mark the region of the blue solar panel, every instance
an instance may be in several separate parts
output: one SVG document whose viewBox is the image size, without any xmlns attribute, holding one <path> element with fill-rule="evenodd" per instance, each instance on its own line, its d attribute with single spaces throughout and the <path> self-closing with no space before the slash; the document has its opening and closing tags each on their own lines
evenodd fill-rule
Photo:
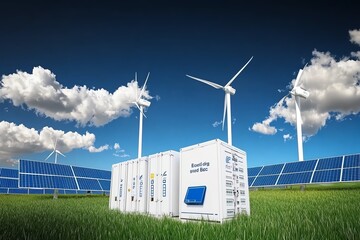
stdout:
<svg viewBox="0 0 360 240">
<path fill-rule="evenodd" d="M 7 194 L 8 190 L 7 188 L 0 188 L 0 194 Z"/>
<path fill-rule="evenodd" d="M 100 185 L 98 181 L 95 179 L 79 178 L 77 178 L 77 181 L 80 189 L 85 190 L 102 190 Z"/>
<path fill-rule="evenodd" d="M 283 173 L 293 173 L 300 172 L 313 171 L 315 167 L 317 160 L 310 160 L 308 161 L 294 162 L 290 163 L 286 163 L 284 168 Z"/>
<path fill-rule="evenodd" d="M 248 168 L 248 176 L 257 176 L 260 171 L 261 171 L 262 167 L 254 167 L 252 168 Z"/>
<path fill-rule="evenodd" d="M 259 186 L 266 186 L 275 185 L 275 184 L 277 180 L 279 175 L 269 175 L 267 176 L 258 176 L 254 182 L 252 186 L 252 187 Z"/>
<path fill-rule="evenodd" d="M 348 169 L 343 169 L 342 181 L 360 181 L 360 168 L 346 168 Z"/>
<path fill-rule="evenodd" d="M 252 186 L 251 185 L 253 182 L 255 178 L 256 177 L 248 177 L 248 186 Z"/>
<path fill-rule="evenodd" d="M 298 184 L 310 183 L 312 172 L 302 172 L 302 173 L 284 174 L 281 175 L 277 184 L 278 185 Z"/>
<path fill-rule="evenodd" d="M 331 170 L 315 171 L 312 181 L 313 183 L 328 182 L 338 182 L 340 179 L 341 169 L 337 169 L 335 170 Z"/>
<path fill-rule="evenodd" d="M 357 155 L 353 155 L 345 156 L 344 163 L 344 168 L 355 167 L 360 167 L 360 156 L 358 153 Z"/>
<path fill-rule="evenodd" d="M 40 162 L 24 160 L 20 160 L 20 173 L 26 173 L 43 174 L 47 175 L 66 176 L 73 176 L 73 174 L 70 166 L 51 163 Z"/>
<path fill-rule="evenodd" d="M 283 168 L 284 164 L 278 164 L 276 165 L 264 166 L 261 171 L 260 170 L 259 176 L 266 175 L 279 174 Z"/>
<path fill-rule="evenodd" d="M 29 189 L 29 194 L 44 194 L 44 190 L 42 189 Z"/>
<path fill-rule="evenodd" d="M 108 190 L 106 191 L 110 191 L 110 186 L 111 182 L 107 180 L 98 180 L 100 184 L 102 189 L 105 191 Z"/>
<path fill-rule="evenodd" d="M 18 179 L 6 178 L 0 178 L 0 188 L 18 188 Z"/>
<path fill-rule="evenodd" d="M 319 159 L 316 169 L 317 170 L 335 169 L 341 168 L 342 164 L 342 161 L 343 157 L 331 157 L 333 158 L 329 158 Z"/>
<path fill-rule="evenodd" d="M 18 178 L 18 170 L 14 169 L 1 168 L 0 171 L 0 177 L 14 178 Z"/>
<path fill-rule="evenodd" d="M 20 174 L 20 185 L 21 187 L 30 188 L 35 188 L 56 189 L 77 189 L 77 184 L 76 186 L 75 178 L 72 177 L 54 176 L 38 175 Z"/>
<path fill-rule="evenodd" d="M 77 194 L 77 190 L 65 190 L 65 194 Z"/>
<path fill-rule="evenodd" d="M 10 188 L 9 190 L 9 194 L 28 194 L 28 189 L 13 188 Z"/>
<path fill-rule="evenodd" d="M 99 179 L 111 179 L 111 171 L 109 171 L 94 169 L 86 168 L 73 166 L 74 173 L 76 177 L 96 178 Z"/>
</svg>

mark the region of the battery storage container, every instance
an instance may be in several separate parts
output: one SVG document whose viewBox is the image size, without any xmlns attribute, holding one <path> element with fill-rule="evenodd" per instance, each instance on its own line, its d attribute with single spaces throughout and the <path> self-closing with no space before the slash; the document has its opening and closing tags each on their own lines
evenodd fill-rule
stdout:
<svg viewBox="0 0 360 240">
<path fill-rule="evenodd" d="M 172 217 L 179 216 L 179 152 L 174 151 L 170 150 L 165 152 L 154 154 L 149 156 L 148 161 L 148 167 L 149 171 L 148 175 L 149 179 L 148 184 L 148 213 L 154 216 L 168 216 Z"/>
<path fill-rule="evenodd" d="M 111 183 L 110 192 L 110 209 L 117 209 L 121 211 L 125 211 L 127 188 L 126 190 L 127 184 L 127 162 L 123 162 L 116 164 L 112 165 Z"/>
<path fill-rule="evenodd" d="M 180 174 L 179 213 L 180 219 L 187 220 L 205 220 L 218 222 L 222 222 L 234 218 L 236 214 L 244 213 L 250 216 L 250 208 L 248 184 L 246 152 L 230 145 L 218 139 L 183 148 L 180 151 Z"/>
</svg>

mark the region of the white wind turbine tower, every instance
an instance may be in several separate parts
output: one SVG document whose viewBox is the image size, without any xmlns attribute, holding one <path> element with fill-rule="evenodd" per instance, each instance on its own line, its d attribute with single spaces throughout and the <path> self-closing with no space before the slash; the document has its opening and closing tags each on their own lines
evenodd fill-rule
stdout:
<svg viewBox="0 0 360 240">
<path fill-rule="evenodd" d="M 300 102 L 301 98 L 306 99 L 309 97 L 310 93 L 306 90 L 304 88 L 300 87 L 300 81 L 303 71 L 303 69 L 300 69 L 297 75 L 297 77 L 295 81 L 293 89 L 285 96 L 279 101 L 279 104 L 282 104 L 283 100 L 290 94 L 295 97 L 295 101 L 296 119 L 297 136 L 298 146 L 298 157 L 299 161 L 303 161 L 304 160 L 303 155 L 303 145 L 302 128 L 303 120 L 302 122 L 301 111 L 301 107 Z"/>
<path fill-rule="evenodd" d="M 57 150 L 56 146 L 57 147 L 58 138 L 56 138 L 55 143 L 53 140 L 53 151 L 49 154 L 45 160 L 45 161 L 48 160 L 55 152 L 55 165 L 57 162 L 58 154 L 63 155 L 61 156 L 66 157 L 65 155 L 58 150 Z"/>
<path fill-rule="evenodd" d="M 144 93 L 146 85 L 147 82 L 150 74 L 150 71 L 147 75 L 145 82 L 141 90 L 139 96 L 137 93 L 137 99 L 132 103 L 138 108 L 140 112 L 139 121 L 139 133 L 138 152 L 138 158 L 141 158 L 142 152 L 142 138 L 143 120 L 143 115 L 146 119 L 146 115 L 144 113 L 144 107 L 149 107 L 151 103 L 142 97 Z M 137 81 L 137 75 L 135 72 L 135 81 Z"/>
<path fill-rule="evenodd" d="M 253 58 L 252 56 L 248 61 L 235 75 L 225 86 L 222 86 L 218 84 L 202 79 L 188 75 L 185 75 L 188 77 L 198 81 L 202 82 L 211 86 L 217 89 L 221 89 L 225 91 L 224 111 L 223 116 L 222 125 L 222 129 L 224 129 L 225 113 L 227 113 L 227 122 L 228 140 L 228 144 L 232 146 L 232 128 L 231 123 L 232 125 L 231 118 L 231 106 L 230 95 L 234 95 L 236 91 L 233 87 L 230 86 L 231 84 L 236 78 L 250 62 Z"/>
</svg>

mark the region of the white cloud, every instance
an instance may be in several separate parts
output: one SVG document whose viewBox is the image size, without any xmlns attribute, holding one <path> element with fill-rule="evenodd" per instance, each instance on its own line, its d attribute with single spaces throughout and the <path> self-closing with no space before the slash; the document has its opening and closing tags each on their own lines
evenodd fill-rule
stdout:
<svg viewBox="0 0 360 240">
<path fill-rule="evenodd" d="M 116 150 L 120 149 L 120 147 L 119 143 L 115 143 L 114 146 L 115 151 Z"/>
<path fill-rule="evenodd" d="M 356 30 L 356 29 L 354 30 L 349 30 L 350 40 L 353 43 L 360 45 L 360 29 Z"/>
<path fill-rule="evenodd" d="M 80 134 L 76 132 L 65 132 L 60 130 L 56 130 L 50 127 L 45 127 L 38 131 L 33 128 L 28 128 L 22 124 L 18 125 L 12 122 L 0 121 L 0 163 L 8 165 L 13 162 L 18 158 L 28 154 L 54 150 L 53 149 L 53 142 L 54 138 L 58 138 L 57 149 L 63 153 L 69 152 L 74 149 L 88 149 L 91 153 L 91 149 L 97 149 L 93 146 L 95 141 L 95 135 L 91 133 L 87 132 L 84 134 Z"/>
<path fill-rule="evenodd" d="M 357 115 L 360 111 L 360 60 L 353 60 L 349 58 L 344 58 L 337 60 L 328 52 L 320 52 L 314 49 L 311 64 L 307 66 L 304 70 L 301 81 L 301 86 L 310 92 L 310 96 L 305 100 L 301 98 L 301 113 L 303 121 L 303 132 L 306 137 L 310 137 L 316 134 L 326 123 L 330 119 L 334 118 L 340 120 L 352 115 Z M 266 134 L 272 133 L 276 133 L 276 128 L 269 125 L 279 118 L 283 118 L 285 122 L 295 126 L 296 124 L 295 105 L 293 96 L 289 95 L 284 101 L 271 107 L 269 111 L 269 117 L 261 123 L 255 123 L 252 128 L 255 131 Z M 295 80 L 290 83 L 293 85 Z"/>
<path fill-rule="evenodd" d="M 101 152 L 105 150 L 108 150 L 109 149 L 109 145 L 105 144 L 107 145 L 100 146 L 99 148 L 93 147 L 95 146 L 91 146 L 88 148 L 89 152 L 93 153 L 97 153 Z"/>
<path fill-rule="evenodd" d="M 351 52 L 351 56 L 355 57 L 356 58 L 360 59 L 360 51 L 356 51 L 358 52 Z"/>
<path fill-rule="evenodd" d="M 84 126 L 88 125 L 101 126 L 119 117 L 128 117 L 131 113 L 132 102 L 138 97 L 135 95 L 141 91 L 136 81 L 131 81 L 125 86 L 119 87 L 113 94 L 104 89 L 90 89 L 85 86 L 75 86 L 71 88 L 65 87 L 58 82 L 52 72 L 39 66 L 40 67 L 34 67 L 32 73 L 17 71 L 16 73 L 2 76 L 0 91 L 0 101 L 5 100 L 10 100 L 14 106 L 21 106 L 25 105 L 30 109 L 34 110 L 39 114 L 52 118 L 59 121 L 64 120 L 76 121 L 79 126 Z M 151 97 L 146 89 L 144 93 L 144 98 L 150 99 Z"/>
<path fill-rule="evenodd" d="M 162 98 L 158 95 L 155 96 L 156 101 L 160 101 L 161 99 Z"/>
<path fill-rule="evenodd" d="M 286 134 L 284 135 L 283 136 L 284 142 L 285 142 L 292 139 L 292 136 L 290 134 Z"/>
<path fill-rule="evenodd" d="M 214 121 L 216 122 L 212 123 L 212 125 L 214 128 L 220 126 L 222 123 L 222 121 Z"/>
</svg>

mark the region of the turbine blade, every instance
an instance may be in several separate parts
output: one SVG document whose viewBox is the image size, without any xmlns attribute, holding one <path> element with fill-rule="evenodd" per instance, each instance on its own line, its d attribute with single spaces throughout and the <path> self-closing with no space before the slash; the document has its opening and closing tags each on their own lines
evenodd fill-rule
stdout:
<svg viewBox="0 0 360 240">
<path fill-rule="evenodd" d="M 253 55 L 248 61 L 237 73 L 238 74 L 234 74 L 236 75 L 225 85 L 225 87 L 231 85 L 231 84 L 236 78 L 244 69 L 250 62 L 253 58 Z"/>
<path fill-rule="evenodd" d="M 188 77 L 201 82 L 211 86 L 217 89 L 224 89 L 224 87 L 218 84 L 202 79 L 188 75 L 185 75 Z"/>
<path fill-rule="evenodd" d="M 147 82 L 150 74 L 150 72 L 148 72 L 145 82 L 140 93 L 139 98 L 139 100 L 142 96 L 144 92 L 146 85 Z"/>
<path fill-rule="evenodd" d="M 225 93 L 224 107 L 223 117 L 222 122 L 222 130 L 224 130 L 224 126 L 225 118 L 227 107 L 226 95 Z"/>
<path fill-rule="evenodd" d="M 63 157 L 67 157 L 58 150 L 56 150 L 56 154 L 57 153 L 63 156 Z"/>
<path fill-rule="evenodd" d="M 55 150 L 51 152 L 44 161 L 47 161 L 50 157 L 50 155 L 51 157 L 53 153 L 54 155 Z"/>
<path fill-rule="evenodd" d="M 300 69 L 297 75 L 297 77 L 294 84 L 294 88 L 296 88 L 298 86 L 299 82 L 300 79 L 303 71 L 303 69 Z"/>
</svg>

